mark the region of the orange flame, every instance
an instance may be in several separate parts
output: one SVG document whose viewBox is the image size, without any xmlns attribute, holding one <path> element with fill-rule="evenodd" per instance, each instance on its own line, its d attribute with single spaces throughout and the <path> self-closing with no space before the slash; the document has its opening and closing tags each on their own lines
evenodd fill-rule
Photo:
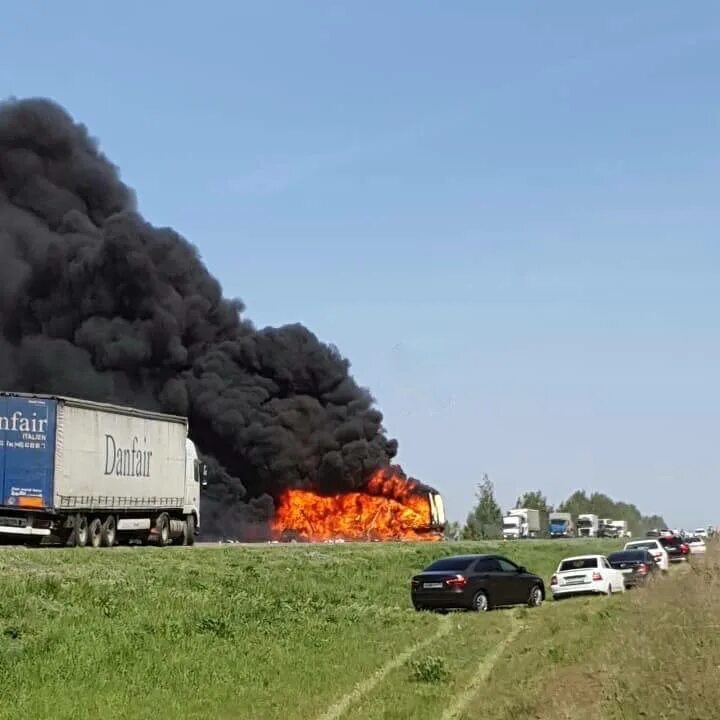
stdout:
<svg viewBox="0 0 720 720">
<path fill-rule="evenodd" d="M 328 496 L 305 490 L 288 490 L 278 500 L 273 524 L 273 533 L 278 540 L 293 536 L 306 541 L 349 540 L 357 541 L 388 540 L 436 541 L 441 539 L 441 533 L 432 526 L 429 497 L 419 489 L 416 483 L 391 468 L 377 471 L 369 480 L 366 490 Z"/>
</svg>

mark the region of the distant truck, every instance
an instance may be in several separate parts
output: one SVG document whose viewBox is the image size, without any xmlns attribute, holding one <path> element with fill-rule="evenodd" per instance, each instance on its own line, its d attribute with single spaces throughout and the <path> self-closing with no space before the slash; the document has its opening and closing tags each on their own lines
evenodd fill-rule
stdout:
<svg viewBox="0 0 720 720">
<path fill-rule="evenodd" d="M 628 538 L 632 537 L 632 533 L 628 530 L 628 522 L 624 520 L 613 520 L 613 524 L 616 529 L 615 537 L 622 538 Z"/>
<path fill-rule="evenodd" d="M 534 538 L 540 531 L 540 511 L 535 509 L 521 508 L 510 509 L 503 519 L 503 539 Z"/>
<path fill-rule="evenodd" d="M 549 514 L 549 525 L 548 530 L 551 538 L 567 538 L 574 537 L 575 533 L 575 528 L 572 513 L 553 512 Z"/>
<path fill-rule="evenodd" d="M 206 484 L 206 466 L 200 462 L 195 446 L 188 436 L 187 418 L 58 396 L 0 393 L 0 536 L 39 545 L 43 538 L 76 546 L 111 547 L 121 541 L 133 539 L 165 545 L 173 543 L 192 544 L 200 526 L 200 487 Z"/>
<path fill-rule="evenodd" d="M 579 514 L 577 521 L 578 537 L 598 537 L 599 525 L 599 519 L 597 515 L 593 514 Z"/>
<path fill-rule="evenodd" d="M 598 537 L 603 538 L 618 538 L 618 528 L 615 524 L 615 521 L 610 518 L 600 518 L 598 521 Z"/>
</svg>

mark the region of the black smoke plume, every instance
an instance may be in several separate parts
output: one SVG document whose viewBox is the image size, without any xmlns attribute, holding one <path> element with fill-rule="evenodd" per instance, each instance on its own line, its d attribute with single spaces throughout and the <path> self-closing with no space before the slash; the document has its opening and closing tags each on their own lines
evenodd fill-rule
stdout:
<svg viewBox="0 0 720 720">
<path fill-rule="evenodd" d="M 202 522 L 209 533 L 232 535 L 251 524 L 264 525 L 273 512 L 273 498 L 286 487 L 336 492 L 362 487 L 371 472 L 392 462 L 398 443 L 386 437 L 381 413 L 373 407 L 373 397 L 349 375 L 349 362 L 300 324 L 258 330 L 243 316 L 243 303 L 223 297 L 220 285 L 203 264 L 196 248 L 171 229 L 154 227 L 139 215 L 133 194 L 120 180 L 118 171 L 99 150 L 97 142 L 58 105 L 42 98 L 0 103 L 0 389 L 66 395 L 188 415 L 192 436 L 212 469 Z"/>
</svg>

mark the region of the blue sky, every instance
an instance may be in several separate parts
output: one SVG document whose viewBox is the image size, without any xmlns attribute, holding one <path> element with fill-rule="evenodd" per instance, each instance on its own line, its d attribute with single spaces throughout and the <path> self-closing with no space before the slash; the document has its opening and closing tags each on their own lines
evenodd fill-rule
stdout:
<svg viewBox="0 0 720 720">
<path fill-rule="evenodd" d="M 88 126 L 138 195 L 141 210 L 153 223 L 172 226 L 194 242 L 229 294 L 242 297 L 257 325 L 302 321 L 351 359 L 357 381 L 371 388 L 400 447 L 400 460 L 409 472 L 442 489 L 452 517 L 464 517 L 484 472 L 488 473 L 504 506 L 525 489 L 542 488 L 555 503 L 576 489 L 600 490 L 686 526 L 720 522 L 719 244 L 720 6 L 711 2 L 495 3 L 465 2 L 229 2 L 182 3 L 12 2 L 4 3 L 0 41 L 0 96 L 50 95 Z"/>
</svg>

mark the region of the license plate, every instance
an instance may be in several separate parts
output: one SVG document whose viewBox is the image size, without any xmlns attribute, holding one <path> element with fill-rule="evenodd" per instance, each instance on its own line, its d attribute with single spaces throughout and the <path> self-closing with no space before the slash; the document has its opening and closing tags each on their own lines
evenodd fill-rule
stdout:
<svg viewBox="0 0 720 720">
<path fill-rule="evenodd" d="M 424 589 L 441 589 L 443 586 L 443 584 L 439 582 L 433 582 L 429 583 L 424 583 L 423 585 Z"/>
<path fill-rule="evenodd" d="M 577 580 L 579 579 L 569 580 L 569 579 L 565 581 L 565 585 L 576 585 L 583 584 L 585 580 L 581 579 Z"/>
<path fill-rule="evenodd" d="M 624 574 L 632 574 L 633 570 L 631 569 L 623 569 L 621 572 Z"/>
</svg>

